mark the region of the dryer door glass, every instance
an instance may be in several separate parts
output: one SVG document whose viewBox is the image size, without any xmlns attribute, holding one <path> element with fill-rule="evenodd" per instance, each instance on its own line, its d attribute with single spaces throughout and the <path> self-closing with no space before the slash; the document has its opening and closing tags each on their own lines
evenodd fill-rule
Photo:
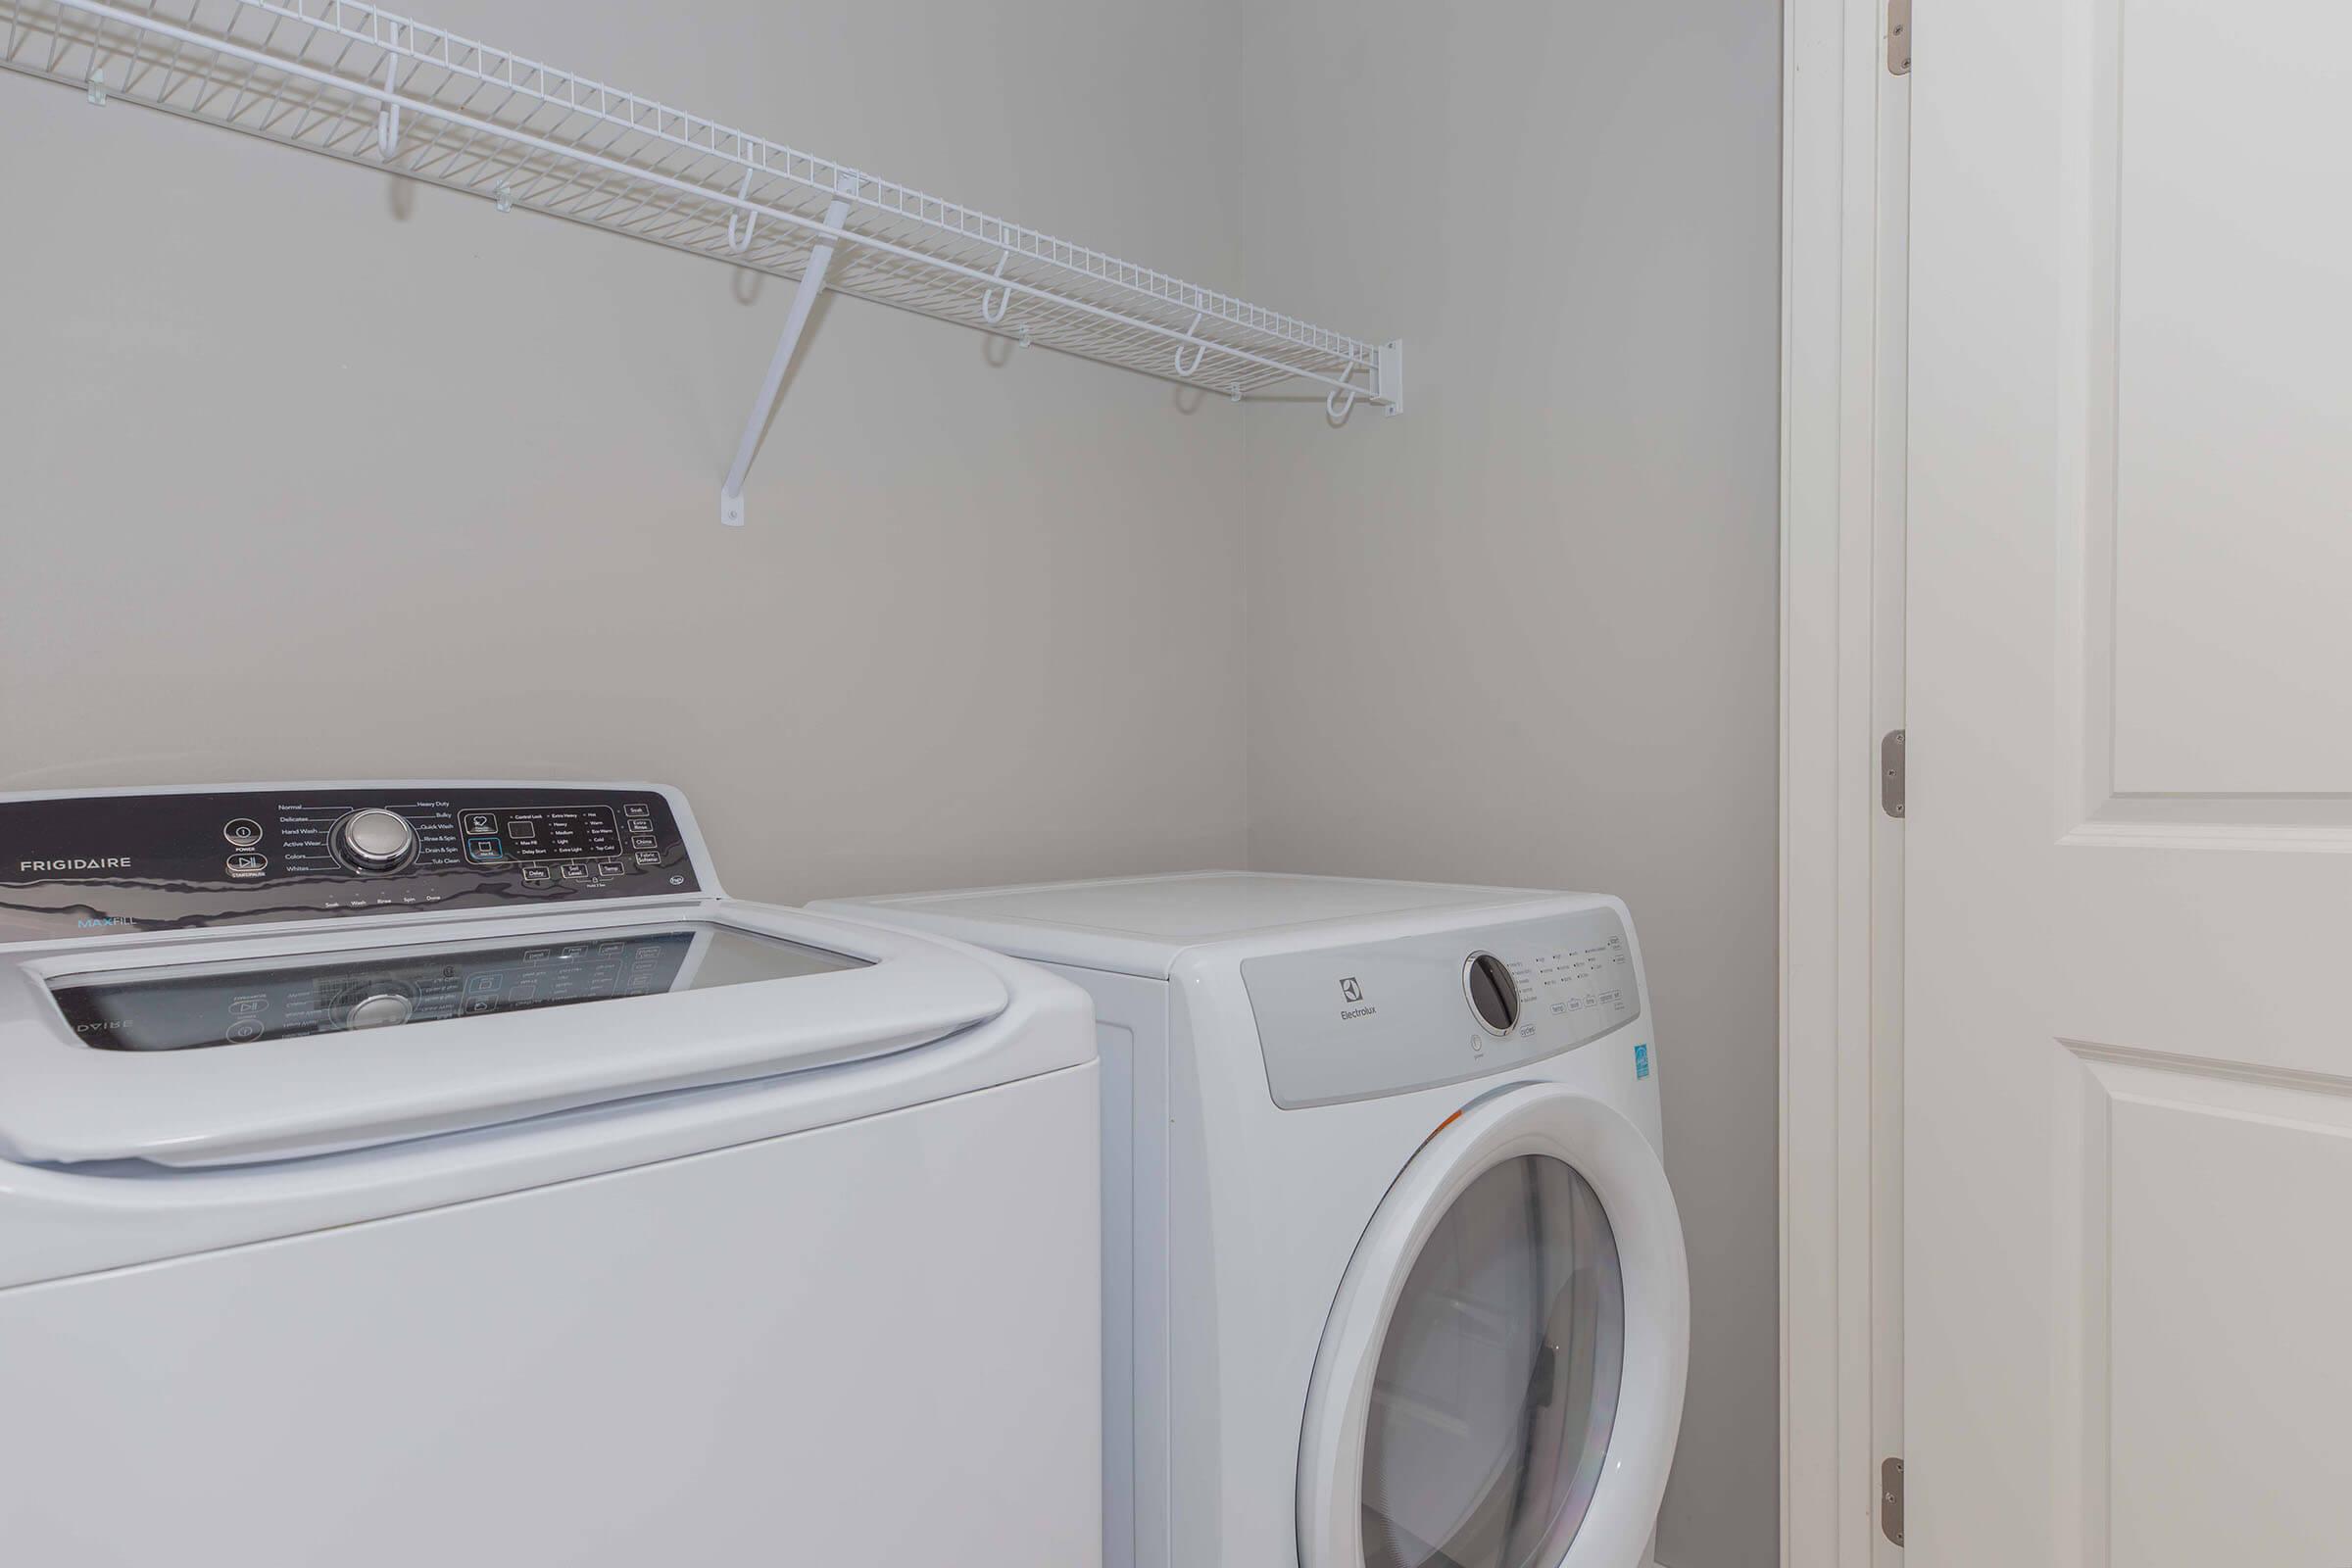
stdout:
<svg viewBox="0 0 2352 1568">
<path fill-rule="evenodd" d="M 1554 1568 L 1577 1533 L 1599 1478 L 1616 1412 L 1624 1347 L 1625 1302 L 1619 1254 L 1609 1221 L 1592 1187 L 1566 1162 L 1544 1155 L 1524 1155 L 1496 1164 L 1472 1182 L 1431 1233 L 1411 1267 L 1379 1355 L 1366 1436 L 1360 1495 L 1365 1568 Z"/>
</svg>

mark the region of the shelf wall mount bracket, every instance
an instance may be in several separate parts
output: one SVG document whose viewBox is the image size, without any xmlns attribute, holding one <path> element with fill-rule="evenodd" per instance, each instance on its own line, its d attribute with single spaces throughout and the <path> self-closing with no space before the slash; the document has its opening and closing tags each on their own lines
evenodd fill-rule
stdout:
<svg viewBox="0 0 2352 1568">
<path fill-rule="evenodd" d="M 1386 415 L 1393 416 L 1403 413 L 1403 373 L 1404 346 L 1401 338 L 1382 344 L 1375 354 L 1373 396 L 1384 403 Z"/>
<path fill-rule="evenodd" d="M 824 236 L 812 247 L 757 400 L 741 435 L 733 463 L 722 484 L 719 500 L 719 520 L 724 526 L 741 527 L 746 524 L 745 484 L 817 296 L 822 292 L 853 196 L 858 191 L 859 175 L 842 170 L 823 220 Z M 750 171 L 747 167 L 746 187 L 748 191 Z"/>
</svg>

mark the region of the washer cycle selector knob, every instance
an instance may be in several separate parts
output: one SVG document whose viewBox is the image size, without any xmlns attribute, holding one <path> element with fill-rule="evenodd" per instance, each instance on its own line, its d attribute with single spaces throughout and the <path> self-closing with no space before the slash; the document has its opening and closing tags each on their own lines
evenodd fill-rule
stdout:
<svg viewBox="0 0 2352 1568">
<path fill-rule="evenodd" d="M 338 823 L 333 833 L 334 850 L 347 865 L 358 871 L 378 873 L 396 870 L 410 862 L 416 850 L 416 831 L 405 817 L 384 808 L 367 808 L 350 813 Z"/>
<path fill-rule="evenodd" d="M 394 991 L 371 994 L 353 1004 L 347 1016 L 347 1025 L 351 1030 L 406 1024 L 414 1015 L 414 1003 L 403 993 Z"/>
</svg>

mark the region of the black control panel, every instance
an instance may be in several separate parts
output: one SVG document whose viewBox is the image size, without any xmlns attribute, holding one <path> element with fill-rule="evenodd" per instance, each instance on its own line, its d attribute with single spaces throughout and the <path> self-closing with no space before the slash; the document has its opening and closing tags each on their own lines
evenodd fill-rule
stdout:
<svg viewBox="0 0 2352 1568">
<path fill-rule="evenodd" d="M 461 788 L 437 786 L 64 796 L 0 802 L 0 943 L 240 924 L 465 908 L 525 909 L 538 905 L 700 892 L 696 869 L 668 800 L 658 791 L 625 788 L 561 789 L 525 785 Z"/>
</svg>

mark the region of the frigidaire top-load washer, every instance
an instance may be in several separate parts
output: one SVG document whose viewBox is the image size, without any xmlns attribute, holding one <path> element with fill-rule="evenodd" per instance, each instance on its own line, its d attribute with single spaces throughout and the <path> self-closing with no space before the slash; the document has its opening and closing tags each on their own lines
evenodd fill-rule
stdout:
<svg viewBox="0 0 2352 1568">
<path fill-rule="evenodd" d="M 1098 1086 L 1086 997 L 1023 965 L 915 935 L 723 899 L 683 798 L 654 785 L 295 784 L 0 798 L 0 1559 L 28 1568 L 723 1565 L 1092 1564 L 1100 1552 Z"/>
<path fill-rule="evenodd" d="M 1105 1093 L 1106 1559 L 1122 1568 L 1628 1568 L 1645 1559 L 1679 1427 L 1687 1362 L 1689 1287 L 1680 1222 L 1660 1162 L 1659 1083 L 1640 955 L 1624 905 L 1610 897 L 1236 873 L 1214 873 L 820 904 L 1039 960 L 1087 988 L 1097 1003 Z"/>
</svg>

